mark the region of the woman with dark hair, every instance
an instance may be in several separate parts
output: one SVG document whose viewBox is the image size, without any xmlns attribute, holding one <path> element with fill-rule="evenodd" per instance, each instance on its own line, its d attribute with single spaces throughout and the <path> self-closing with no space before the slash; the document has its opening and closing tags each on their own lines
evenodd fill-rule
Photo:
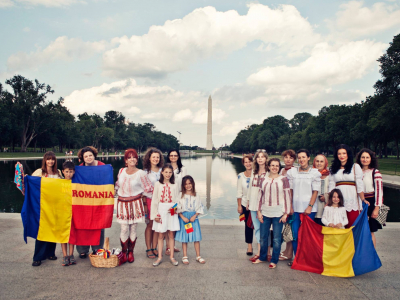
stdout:
<svg viewBox="0 0 400 300">
<path fill-rule="evenodd" d="M 122 251 L 126 255 L 123 259 L 122 263 L 127 261 L 130 263 L 134 262 L 134 255 L 133 253 L 137 237 L 136 231 L 138 223 L 142 223 L 145 222 L 145 213 L 143 204 L 146 200 L 146 198 L 152 195 L 153 187 L 146 174 L 146 172 L 137 168 L 138 160 L 138 155 L 135 149 L 127 149 L 124 154 L 125 168 L 121 168 L 119 172 L 117 181 L 115 185 L 116 194 L 118 195 L 117 210 L 117 221 L 121 226 L 120 240 Z"/>
<path fill-rule="evenodd" d="M 77 155 L 81 162 L 80 166 L 98 166 L 105 165 L 103 162 L 96 160 L 98 152 L 97 149 L 91 146 L 87 146 L 79 150 Z M 86 246 L 78 245 L 76 247 L 78 254 L 79 252 L 79 257 L 82 259 L 86 258 L 91 246 L 93 254 L 95 254 L 98 250 L 102 248 L 104 243 L 104 229 L 101 229 L 100 241 L 99 245 L 84 245 Z"/>
<path fill-rule="evenodd" d="M 292 191 L 293 199 L 293 203 L 292 207 L 294 212 L 294 219 L 292 223 L 293 238 L 294 238 L 292 243 L 294 252 L 296 254 L 298 242 L 298 233 L 301 223 L 300 214 L 308 215 L 313 221 L 317 211 L 317 206 L 315 203 L 320 190 L 321 182 L 321 175 L 318 170 L 309 166 L 310 156 L 310 152 L 304 148 L 297 151 L 297 156 L 299 167 L 290 169 L 287 173 L 287 178 L 289 179 L 290 187 Z M 287 264 L 292 266 L 292 261 Z"/>
<path fill-rule="evenodd" d="M 247 221 L 251 212 L 246 208 L 248 203 L 247 198 L 247 192 L 249 188 L 252 170 L 252 165 L 253 159 L 251 155 L 244 155 L 242 159 L 242 163 L 246 170 L 238 175 L 237 186 L 237 195 L 238 211 L 239 215 L 245 214 L 245 241 L 248 245 L 246 254 L 249 256 L 253 255 L 253 250 L 252 246 L 253 238 L 253 232 L 254 232 L 253 228 L 248 226 Z"/>
<path fill-rule="evenodd" d="M 374 246 L 376 246 L 376 238 L 374 233 L 378 230 L 382 229 L 382 225 L 375 219 L 378 217 L 380 207 L 383 203 L 383 187 L 382 176 L 378 169 L 378 161 L 374 152 L 369 149 L 364 148 L 358 153 L 356 157 L 356 161 L 362 168 L 363 173 L 364 193 L 365 198 L 369 205 L 367 214 L 369 218 L 368 220 Z"/>
<path fill-rule="evenodd" d="M 149 180 L 152 184 L 154 190 L 155 183 L 159 181 L 161 174 L 161 169 L 164 164 L 164 158 L 161 151 L 158 149 L 152 147 L 147 150 L 145 155 L 143 159 L 143 169 L 146 173 Z M 152 194 L 151 192 L 151 196 L 146 198 L 145 209 L 148 217 L 147 224 L 145 231 L 145 240 L 147 249 L 146 252 L 148 258 L 153 259 L 158 255 L 157 247 L 158 239 L 158 233 L 153 231 L 153 220 L 150 219 L 151 212 Z"/>
<path fill-rule="evenodd" d="M 63 178 L 60 170 L 57 169 L 57 162 L 56 157 L 54 152 L 48 150 L 44 155 L 41 168 L 37 169 L 32 175 L 38 177 L 59 178 Z M 47 259 L 52 260 L 56 260 L 57 258 L 55 254 L 56 243 L 40 241 L 36 239 L 32 266 L 41 266 L 41 261 Z"/>
<path fill-rule="evenodd" d="M 263 182 L 268 175 L 268 168 L 267 164 L 268 160 L 268 155 L 265 149 L 258 149 L 254 156 L 253 167 L 253 171 L 251 177 L 246 199 L 247 199 L 247 210 L 250 210 L 250 213 L 254 228 L 255 234 L 257 241 L 258 245 L 258 249 L 257 254 L 250 258 L 250 261 L 255 262 L 260 256 L 260 222 L 257 216 L 258 207 L 259 201 L 259 192 Z"/>
<path fill-rule="evenodd" d="M 329 181 L 329 193 L 335 188 L 340 189 L 343 195 L 345 208 L 346 208 L 348 220 L 348 224 L 345 228 L 350 228 L 353 224 L 362 209 L 362 201 L 365 201 L 364 194 L 363 173 L 361 167 L 357 164 L 353 162 L 353 154 L 350 148 L 346 144 L 341 144 L 336 149 L 330 170 L 331 175 Z"/>
<path fill-rule="evenodd" d="M 96 166 L 105 165 L 103 162 L 96 160 L 98 153 L 97 149 L 91 146 L 87 146 L 79 150 L 77 155 L 81 162 L 80 166 Z"/>
<path fill-rule="evenodd" d="M 174 170 L 175 183 L 176 183 L 178 190 L 179 188 L 178 192 L 181 192 L 181 186 L 182 178 L 187 175 L 187 171 L 186 167 L 182 165 L 180 154 L 179 150 L 173 149 L 169 151 L 167 156 L 166 163 L 170 163 L 172 166 Z"/>
</svg>

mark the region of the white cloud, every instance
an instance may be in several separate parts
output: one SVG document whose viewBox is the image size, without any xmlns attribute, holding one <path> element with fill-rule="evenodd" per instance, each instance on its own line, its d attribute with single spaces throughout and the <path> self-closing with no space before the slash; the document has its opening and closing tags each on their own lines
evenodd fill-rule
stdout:
<svg viewBox="0 0 400 300">
<path fill-rule="evenodd" d="M 10 0 L 0 0 L 0 8 L 4 8 L 13 6 L 15 4 Z"/>
<path fill-rule="evenodd" d="M 196 124 L 207 124 L 208 112 L 208 110 L 204 108 L 196 112 L 196 113 L 193 119 L 193 123 Z M 227 114 L 222 110 L 218 108 L 213 108 L 212 111 L 212 119 L 213 123 L 220 124 L 223 118 L 227 117 Z"/>
<path fill-rule="evenodd" d="M 7 71 L 14 72 L 37 67 L 57 60 L 70 61 L 74 59 L 81 59 L 86 58 L 96 53 L 102 52 L 106 49 L 107 45 L 106 41 L 94 42 L 85 42 L 78 38 L 69 38 L 65 36 L 61 36 L 51 43 L 44 49 L 39 49 L 35 52 L 27 53 L 23 52 L 19 52 L 10 56 L 7 60 Z"/>
<path fill-rule="evenodd" d="M 168 110 L 174 110 L 175 107 L 192 105 L 192 103 L 198 101 L 206 104 L 207 96 L 197 92 L 189 92 L 185 93 L 175 90 L 168 86 L 152 86 L 140 85 L 133 79 L 128 79 L 105 84 L 85 89 L 75 91 L 65 98 L 65 106 L 69 108 L 72 114 L 76 115 L 87 111 L 89 114 L 96 113 L 101 115 L 110 110 L 114 110 L 122 112 L 125 116 L 136 115 L 146 110 L 142 117 L 146 119 L 169 115 Z M 154 115 L 158 113 L 161 115 Z"/>
<path fill-rule="evenodd" d="M 173 122 L 179 122 L 192 119 L 193 118 L 193 114 L 191 110 L 189 109 L 183 109 L 185 110 L 181 110 L 175 113 L 173 117 Z"/>
<path fill-rule="evenodd" d="M 155 112 L 153 113 L 145 114 L 140 117 L 143 119 L 151 119 L 155 120 L 160 119 L 167 119 L 169 116 L 170 115 L 162 112 Z"/>
<path fill-rule="evenodd" d="M 361 78 L 377 66 L 376 60 L 382 55 L 383 51 L 387 48 L 386 44 L 364 40 L 362 41 L 352 42 L 339 46 L 331 46 L 326 43 L 320 43 L 315 46 L 309 58 L 297 65 L 293 66 L 288 66 L 284 65 L 264 68 L 253 74 L 248 77 L 247 83 L 251 85 L 264 87 L 265 90 L 264 95 L 260 95 L 252 100 L 253 103 L 264 103 L 272 99 L 287 100 L 298 98 L 312 98 L 316 93 L 320 93 L 336 85 L 344 83 Z"/>
<path fill-rule="evenodd" d="M 336 13 L 336 20 L 333 22 L 328 22 L 334 31 L 338 30 L 343 32 L 346 36 L 364 36 L 374 34 L 396 26 L 400 25 L 400 9 L 398 5 L 381 2 L 375 3 L 370 7 L 365 7 L 363 1 L 352 1 L 340 5 L 341 10 Z"/>
<path fill-rule="evenodd" d="M 320 37 L 313 32 L 313 28 L 306 19 L 302 17 L 297 9 L 290 5 L 282 5 L 274 10 L 262 4 L 252 3 L 246 15 L 241 15 L 235 10 L 220 12 L 213 7 L 198 8 L 181 19 L 170 20 L 161 26 L 151 26 L 146 35 L 116 38 L 112 41 L 119 44 L 119 46 L 104 53 L 103 58 L 103 66 L 105 74 L 118 77 L 139 76 L 160 77 L 169 73 L 187 69 L 190 64 L 198 60 L 207 58 L 217 55 L 225 55 L 242 48 L 254 40 L 259 40 L 266 44 L 273 44 L 280 47 L 280 51 L 294 55 L 304 53 L 309 45 L 314 44 Z"/>
<path fill-rule="evenodd" d="M 234 121 L 231 123 L 222 127 L 219 133 L 220 136 L 234 136 L 239 132 L 244 129 L 248 126 L 254 124 L 259 124 L 262 122 L 259 120 L 251 119 L 250 117 L 250 119 L 235 121 Z"/>
</svg>

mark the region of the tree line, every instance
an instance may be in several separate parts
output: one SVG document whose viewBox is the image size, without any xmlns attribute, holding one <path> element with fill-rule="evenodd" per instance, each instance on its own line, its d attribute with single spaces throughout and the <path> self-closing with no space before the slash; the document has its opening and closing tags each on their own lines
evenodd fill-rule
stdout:
<svg viewBox="0 0 400 300">
<path fill-rule="evenodd" d="M 338 144 L 344 143 L 353 148 L 354 152 L 361 147 L 370 148 L 382 157 L 394 152 L 399 160 L 400 118 L 400 34 L 395 36 L 386 52 L 379 58 L 381 79 L 374 84 L 375 91 L 374 95 L 367 97 L 363 102 L 350 105 L 332 105 L 321 108 L 316 116 L 306 113 L 299 113 L 289 120 L 279 115 L 265 119 L 262 124 L 253 124 L 240 131 L 230 146 L 231 151 L 240 153 L 253 152 L 261 148 L 273 153 L 289 149 L 307 148 L 315 153 L 332 152 Z"/>
<path fill-rule="evenodd" d="M 63 104 L 63 97 L 54 102 L 46 100 L 48 96 L 55 91 L 48 85 L 41 83 L 37 80 L 32 81 L 19 75 L 5 81 L 8 91 L 0 82 L 0 148 L 9 147 L 13 149 L 20 146 L 21 152 L 26 152 L 29 146 L 35 150 L 45 148 L 53 148 L 61 152 L 79 148 L 90 144 L 102 151 L 114 151 L 134 147 L 141 152 L 152 146 L 164 151 L 179 147 L 178 141 L 175 136 L 158 131 L 154 125 L 149 123 L 140 124 L 127 121 L 121 112 L 109 111 L 102 117 L 97 114 L 89 114 L 84 112 L 75 118 Z"/>
</svg>

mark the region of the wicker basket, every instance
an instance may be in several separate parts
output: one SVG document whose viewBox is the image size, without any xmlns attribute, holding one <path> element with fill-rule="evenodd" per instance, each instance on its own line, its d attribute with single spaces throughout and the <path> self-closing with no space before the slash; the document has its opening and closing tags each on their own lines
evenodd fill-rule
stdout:
<svg viewBox="0 0 400 300">
<path fill-rule="evenodd" d="M 94 254 L 90 254 L 89 256 L 92 266 L 99 268 L 111 268 L 115 267 L 119 265 L 119 260 L 117 256 L 118 255 L 112 255 L 108 258 Z M 109 238 L 107 237 L 106 236 L 104 244 L 104 248 L 105 250 L 109 250 Z"/>
</svg>

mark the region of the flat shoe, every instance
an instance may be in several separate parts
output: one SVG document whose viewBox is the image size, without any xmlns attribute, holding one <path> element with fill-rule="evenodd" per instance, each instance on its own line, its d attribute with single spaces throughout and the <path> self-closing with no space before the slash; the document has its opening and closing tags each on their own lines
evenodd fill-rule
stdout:
<svg viewBox="0 0 400 300">
<path fill-rule="evenodd" d="M 50 260 L 57 260 L 57 257 L 55 256 L 51 256 L 46 259 Z"/>
<path fill-rule="evenodd" d="M 291 267 L 293 265 L 293 261 L 289 262 L 286 264 Z"/>
<path fill-rule="evenodd" d="M 174 266 L 178 266 L 178 264 L 179 264 L 177 260 L 173 259 L 170 259 L 171 264 Z"/>
<path fill-rule="evenodd" d="M 187 256 L 183 256 L 185 257 L 182 257 L 182 263 L 186 265 L 190 264 L 189 263 L 188 257 Z"/>
<path fill-rule="evenodd" d="M 262 261 L 258 259 L 254 261 L 251 263 L 256 264 L 263 263 L 267 263 L 267 261 Z"/>
<path fill-rule="evenodd" d="M 162 262 L 162 260 L 156 260 L 153 264 L 154 267 L 159 266 Z"/>
<path fill-rule="evenodd" d="M 33 261 L 32 264 L 32 266 L 40 266 L 41 265 L 41 261 Z"/>
<path fill-rule="evenodd" d="M 201 256 L 197 256 L 199 257 L 196 257 L 196 261 L 200 263 L 201 264 L 205 264 L 206 262 Z"/>
<path fill-rule="evenodd" d="M 278 266 L 277 265 L 272 263 L 269 265 L 269 269 L 274 269 Z"/>
<path fill-rule="evenodd" d="M 87 255 L 86 253 L 80 253 L 79 256 L 79 258 L 84 259 L 88 256 Z"/>
<path fill-rule="evenodd" d="M 258 255 L 254 255 L 253 257 L 249 259 L 249 260 L 253 262 L 257 260 L 259 257 Z"/>
<path fill-rule="evenodd" d="M 284 253 L 281 253 L 279 257 L 279 260 L 282 261 L 287 260 L 291 260 L 286 256 L 282 254 Z"/>
<path fill-rule="evenodd" d="M 174 248 L 174 252 L 180 252 L 180 250 L 176 248 Z"/>
<path fill-rule="evenodd" d="M 165 255 L 169 256 L 171 253 L 169 248 L 166 248 Z"/>
</svg>

